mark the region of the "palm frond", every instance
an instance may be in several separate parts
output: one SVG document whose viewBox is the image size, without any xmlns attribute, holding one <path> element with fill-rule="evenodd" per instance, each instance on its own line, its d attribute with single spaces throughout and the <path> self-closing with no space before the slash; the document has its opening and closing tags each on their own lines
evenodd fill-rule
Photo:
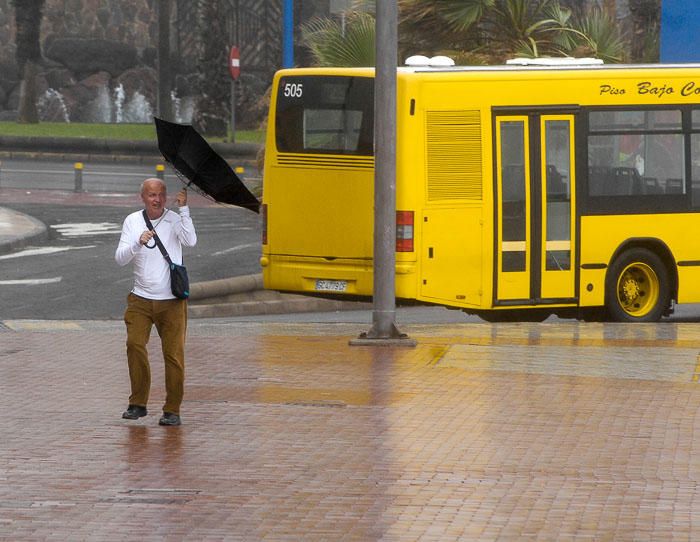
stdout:
<svg viewBox="0 0 700 542">
<path fill-rule="evenodd" d="M 347 17 L 344 26 L 335 20 L 327 18 L 319 18 L 313 19 L 302 26 L 302 41 L 310 50 L 317 66 L 375 66 L 375 19 L 371 14 L 362 12 L 351 12 Z"/>
<path fill-rule="evenodd" d="M 465 31 L 475 24 L 479 22 L 487 11 L 495 6 L 496 0 L 442 0 L 438 2 L 436 7 L 439 14 L 450 26 L 454 31 Z"/>
<path fill-rule="evenodd" d="M 610 63 L 618 63 L 623 61 L 625 57 L 625 42 L 620 34 L 618 26 L 612 17 L 600 8 L 595 8 L 584 17 L 577 19 L 572 27 L 578 34 L 578 46 L 588 47 L 593 55 Z"/>
</svg>

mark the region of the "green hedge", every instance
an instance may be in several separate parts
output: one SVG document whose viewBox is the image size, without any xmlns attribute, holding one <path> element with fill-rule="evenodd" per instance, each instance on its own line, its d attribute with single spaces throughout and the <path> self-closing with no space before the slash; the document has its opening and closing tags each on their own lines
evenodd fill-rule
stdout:
<svg viewBox="0 0 700 542">
<path fill-rule="evenodd" d="M 73 123 L 58 123 L 44 122 L 37 124 L 20 124 L 13 122 L 0 122 L 0 135 L 24 137 L 40 136 L 57 137 L 82 137 L 94 139 L 149 140 L 155 140 L 155 127 L 151 124 L 95 124 Z M 249 142 L 260 143 L 264 142 L 264 131 L 236 131 L 236 142 Z M 209 142 L 226 142 L 226 138 L 206 137 Z"/>
</svg>

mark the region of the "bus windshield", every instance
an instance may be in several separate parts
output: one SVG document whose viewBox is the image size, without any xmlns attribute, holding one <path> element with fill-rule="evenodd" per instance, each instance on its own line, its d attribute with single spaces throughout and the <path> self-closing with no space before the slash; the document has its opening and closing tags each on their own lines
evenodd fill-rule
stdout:
<svg viewBox="0 0 700 542">
<path fill-rule="evenodd" d="M 276 121 L 276 143 L 278 152 L 343 154 L 350 155 L 373 155 L 373 79 L 364 77 L 319 76 L 288 76 L 281 79 L 278 87 Z"/>
</svg>

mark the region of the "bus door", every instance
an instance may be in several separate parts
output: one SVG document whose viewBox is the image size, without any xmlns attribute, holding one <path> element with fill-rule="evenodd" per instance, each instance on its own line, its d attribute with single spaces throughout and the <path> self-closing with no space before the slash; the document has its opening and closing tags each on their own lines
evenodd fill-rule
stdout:
<svg viewBox="0 0 700 542">
<path fill-rule="evenodd" d="M 575 296 L 575 186 L 574 115 L 529 113 L 524 115 L 499 115 L 495 116 L 496 196 L 495 275 L 496 281 L 494 297 L 496 305 L 561 303 L 572 301 Z"/>
</svg>

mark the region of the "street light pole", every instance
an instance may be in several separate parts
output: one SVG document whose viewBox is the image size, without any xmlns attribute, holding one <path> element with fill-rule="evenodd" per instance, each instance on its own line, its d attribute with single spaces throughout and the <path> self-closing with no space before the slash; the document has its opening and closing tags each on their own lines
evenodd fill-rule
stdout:
<svg viewBox="0 0 700 542">
<path fill-rule="evenodd" d="M 376 3 L 376 64 L 374 98 L 375 138 L 374 255 L 373 325 L 369 331 L 350 341 L 350 345 L 379 345 L 383 344 L 415 346 L 416 342 L 399 331 L 396 326 L 395 285 L 396 207 L 396 134 L 397 130 L 396 113 L 397 68 L 398 62 L 397 44 L 398 10 L 396 0 L 383 0 Z"/>
</svg>

